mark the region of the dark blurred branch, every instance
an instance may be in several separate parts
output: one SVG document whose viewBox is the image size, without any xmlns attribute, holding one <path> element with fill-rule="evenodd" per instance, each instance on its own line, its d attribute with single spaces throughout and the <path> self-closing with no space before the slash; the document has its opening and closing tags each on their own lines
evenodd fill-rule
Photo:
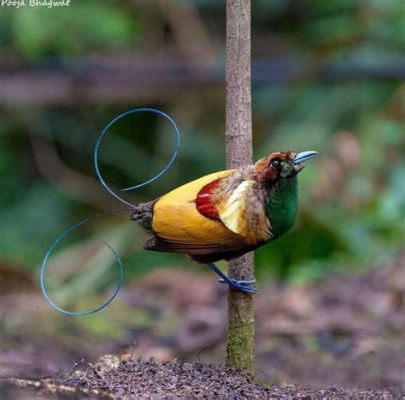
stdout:
<svg viewBox="0 0 405 400">
<path fill-rule="evenodd" d="M 74 170 L 65 165 L 61 159 L 54 143 L 43 137 L 36 135 L 31 135 L 32 152 L 36 166 L 39 172 L 66 195 L 83 203 L 105 210 L 109 210 L 114 207 L 115 202 L 109 194 L 105 191 L 97 180 L 89 177 Z M 133 203 L 137 199 L 132 198 Z"/>
<path fill-rule="evenodd" d="M 203 90 L 208 84 L 210 89 L 216 85 L 220 91 L 223 87 L 224 77 L 222 68 L 208 67 L 192 69 L 189 64 L 181 60 L 167 60 L 163 62 L 147 62 L 132 56 L 118 58 L 88 59 L 63 64 L 57 63 L 44 65 L 34 68 L 7 69 L 0 73 L 0 104 L 34 104 L 38 105 L 86 103 L 110 103 L 134 101 L 148 102 L 172 100 L 178 90 L 187 91 Z M 284 59 L 268 59 L 256 60 L 252 66 L 253 84 L 287 83 L 291 81 L 317 79 L 322 82 L 331 83 L 349 80 L 391 80 L 400 81 L 405 79 L 405 61 L 399 57 L 396 62 L 382 66 L 369 66 L 345 62 L 307 63 L 291 58 Z"/>
<path fill-rule="evenodd" d="M 198 70 L 217 65 L 217 52 L 213 41 L 201 18 L 195 5 L 190 2 L 180 2 L 177 0 L 162 0 L 163 8 L 165 11 L 179 49 L 187 63 L 191 67 Z"/>
</svg>

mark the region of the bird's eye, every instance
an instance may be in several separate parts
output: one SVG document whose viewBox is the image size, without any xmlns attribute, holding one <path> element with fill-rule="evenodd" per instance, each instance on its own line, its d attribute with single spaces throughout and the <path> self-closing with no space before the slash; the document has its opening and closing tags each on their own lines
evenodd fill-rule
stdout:
<svg viewBox="0 0 405 400">
<path fill-rule="evenodd" d="M 272 168 L 278 169 L 281 168 L 281 161 L 278 159 L 273 159 L 270 164 Z"/>
</svg>

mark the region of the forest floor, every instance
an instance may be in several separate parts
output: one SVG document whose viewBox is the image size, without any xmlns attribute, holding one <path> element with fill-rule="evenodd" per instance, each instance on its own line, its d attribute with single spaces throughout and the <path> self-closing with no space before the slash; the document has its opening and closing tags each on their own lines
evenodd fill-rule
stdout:
<svg viewBox="0 0 405 400">
<path fill-rule="evenodd" d="M 29 399 L 33 389 L 44 398 L 180 398 L 207 398 L 308 399 L 405 399 L 405 260 L 402 254 L 393 265 L 368 271 L 356 276 L 336 276 L 304 286 L 262 286 L 256 296 L 257 344 L 257 374 L 254 382 L 248 375 L 221 365 L 225 357 L 226 323 L 226 289 L 218 285 L 212 275 L 173 268 L 152 271 L 133 285 L 128 285 L 115 303 L 101 313 L 85 318 L 70 318 L 59 315 L 46 305 L 28 276 L 15 276 L 14 269 L 0 266 L 0 399 Z"/>
<path fill-rule="evenodd" d="M 34 393 L 45 398 L 75 399 L 86 398 L 119 400 L 119 399 L 257 399 L 263 400 L 268 399 L 368 399 L 389 400 L 403 397 L 391 390 L 366 390 L 348 389 L 336 386 L 325 389 L 309 387 L 298 387 L 292 384 L 274 385 L 266 385 L 255 383 L 251 377 L 234 369 L 221 365 L 195 363 L 161 362 L 154 359 L 145 360 L 138 358 L 119 362 L 113 357 L 104 357 L 94 364 L 88 364 L 86 368 L 74 369 L 67 373 L 63 373 L 41 379 L 11 379 L 5 388 L 3 394 L 10 398 L 17 400 L 23 400 L 29 397 L 21 397 Z"/>
</svg>

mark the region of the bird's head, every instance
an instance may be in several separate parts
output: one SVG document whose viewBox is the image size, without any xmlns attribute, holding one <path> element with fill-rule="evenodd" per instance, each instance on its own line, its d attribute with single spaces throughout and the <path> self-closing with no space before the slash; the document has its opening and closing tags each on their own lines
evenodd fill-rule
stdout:
<svg viewBox="0 0 405 400">
<path fill-rule="evenodd" d="M 255 173 L 259 181 L 265 184 L 273 184 L 280 180 L 295 177 L 305 166 L 304 162 L 317 155 L 317 151 L 307 151 L 299 153 L 298 154 L 292 151 L 288 151 L 286 152 L 273 152 L 270 154 L 257 161 L 255 165 Z"/>
</svg>

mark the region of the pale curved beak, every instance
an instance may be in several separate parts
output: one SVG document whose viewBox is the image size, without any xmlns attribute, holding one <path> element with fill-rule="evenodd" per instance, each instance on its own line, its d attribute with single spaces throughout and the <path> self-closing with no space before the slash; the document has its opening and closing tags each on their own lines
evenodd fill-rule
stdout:
<svg viewBox="0 0 405 400">
<path fill-rule="evenodd" d="M 318 152 L 316 151 L 305 151 L 296 155 L 295 159 L 293 161 L 294 165 L 299 164 L 312 158 L 317 155 L 318 155 Z"/>
</svg>

